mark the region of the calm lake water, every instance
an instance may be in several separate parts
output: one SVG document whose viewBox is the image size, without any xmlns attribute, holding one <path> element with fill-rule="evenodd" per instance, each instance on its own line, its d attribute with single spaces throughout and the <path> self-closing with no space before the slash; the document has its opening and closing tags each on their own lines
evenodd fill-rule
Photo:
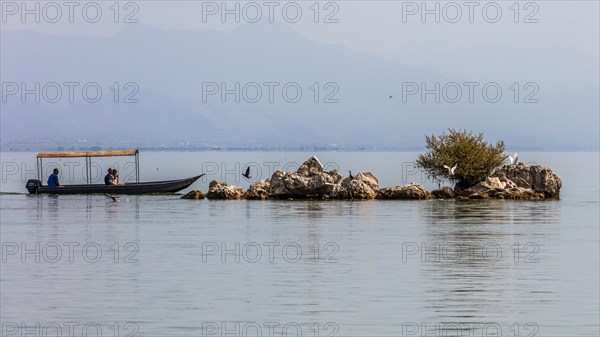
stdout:
<svg viewBox="0 0 600 337">
<path fill-rule="evenodd" d="M 43 336 L 450 336 L 600 336 L 599 249 L 599 153 L 520 153 L 522 161 L 550 166 L 563 180 L 561 200 L 541 202 L 489 201 L 485 202 L 425 201 L 212 201 L 181 200 L 176 195 L 122 196 L 117 203 L 104 196 L 30 196 L 23 194 L 2 194 L 0 200 L 2 255 L 0 279 L 0 313 L 3 336 L 23 336 L 28 332 Z M 206 191 L 209 180 L 220 179 L 246 187 L 250 184 L 239 176 L 242 169 L 250 164 L 255 179 L 269 177 L 274 168 L 294 169 L 312 153 L 151 152 L 141 154 L 142 181 L 176 179 L 207 171 L 210 176 L 191 187 Z M 332 152 L 316 154 L 326 166 L 344 172 L 372 171 L 383 187 L 415 181 L 434 188 L 413 166 L 416 153 L 356 153 Z M 2 153 L 2 192 L 24 192 L 25 180 L 35 177 L 35 153 Z M 47 171 L 57 165 L 62 169 L 62 184 L 84 181 L 82 162 L 61 160 L 46 166 Z M 108 166 L 118 167 L 122 177 L 132 180 L 130 159 L 96 161 L 94 179 L 100 179 Z"/>
</svg>

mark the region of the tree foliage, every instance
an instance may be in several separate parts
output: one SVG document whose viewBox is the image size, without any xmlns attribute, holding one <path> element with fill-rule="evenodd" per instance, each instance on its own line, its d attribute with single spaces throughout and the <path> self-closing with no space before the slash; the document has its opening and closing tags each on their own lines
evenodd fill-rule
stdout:
<svg viewBox="0 0 600 337">
<path fill-rule="evenodd" d="M 483 133 L 474 134 L 465 130 L 460 130 L 448 129 L 448 131 L 438 136 L 432 135 L 426 137 L 426 147 L 429 151 L 424 154 L 420 154 L 416 162 L 418 167 L 422 168 L 432 177 L 437 180 L 448 180 L 453 181 L 462 187 L 466 188 L 476 184 L 492 174 L 494 170 L 503 164 L 507 158 L 504 153 L 504 144 L 502 140 L 493 145 L 489 144 L 484 140 Z M 448 169 L 443 166 L 452 167 L 457 164 L 456 170 L 453 175 L 449 173 Z"/>
</svg>

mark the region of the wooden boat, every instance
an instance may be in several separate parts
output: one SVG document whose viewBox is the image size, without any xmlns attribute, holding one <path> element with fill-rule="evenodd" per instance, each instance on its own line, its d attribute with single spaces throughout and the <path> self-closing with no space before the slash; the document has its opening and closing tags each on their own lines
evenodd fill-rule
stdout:
<svg viewBox="0 0 600 337">
<path fill-rule="evenodd" d="M 30 184 L 31 181 L 39 182 L 39 180 L 30 180 L 26 186 L 30 194 L 95 194 L 99 193 L 114 194 L 141 194 L 164 193 L 175 193 L 188 187 L 203 175 L 177 180 L 148 182 L 136 183 L 131 183 L 123 185 L 86 184 L 72 185 L 66 185 L 59 187 L 49 187 L 36 184 Z"/>
<path fill-rule="evenodd" d="M 141 194 L 164 193 L 174 193 L 184 189 L 191 185 L 204 174 L 184 179 L 163 181 L 145 182 L 139 182 L 139 154 L 138 150 L 121 150 L 117 151 L 74 152 L 43 152 L 37 154 L 37 165 L 38 179 L 32 179 L 27 182 L 26 187 L 29 193 L 34 194 L 95 194 L 99 193 L 114 194 Z M 117 185 L 91 184 L 91 158 L 96 157 L 108 157 L 110 156 L 135 156 L 136 182 L 123 185 Z M 63 185 L 59 187 L 50 187 L 42 185 L 42 176 L 43 158 L 62 158 L 65 157 L 86 157 L 87 184 L 67 185 Z"/>
</svg>

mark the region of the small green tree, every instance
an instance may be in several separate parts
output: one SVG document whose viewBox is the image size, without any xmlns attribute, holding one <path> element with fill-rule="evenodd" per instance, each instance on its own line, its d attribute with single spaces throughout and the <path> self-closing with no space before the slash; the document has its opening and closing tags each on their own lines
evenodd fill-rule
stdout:
<svg viewBox="0 0 600 337">
<path fill-rule="evenodd" d="M 483 133 L 474 134 L 465 130 L 460 130 L 448 129 L 448 132 L 438 136 L 432 135 L 426 137 L 426 147 L 429 151 L 424 154 L 420 154 L 416 162 L 417 166 L 423 169 L 433 178 L 437 180 L 448 180 L 456 182 L 458 187 L 463 188 L 467 188 L 476 184 L 492 174 L 494 170 L 503 164 L 507 158 L 504 153 L 504 145 L 503 141 L 497 142 L 495 146 L 487 143 L 483 137 Z M 445 166 L 452 167 L 457 165 L 453 175 Z"/>
</svg>

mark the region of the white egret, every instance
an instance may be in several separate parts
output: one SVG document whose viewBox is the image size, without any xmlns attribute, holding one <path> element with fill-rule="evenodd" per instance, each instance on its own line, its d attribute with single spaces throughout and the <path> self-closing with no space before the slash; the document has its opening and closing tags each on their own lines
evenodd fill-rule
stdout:
<svg viewBox="0 0 600 337">
<path fill-rule="evenodd" d="M 449 175 L 453 176 L 455 173 L 456 167 L 457 169 L 457 164 L 456 164 L 452 167 L 450 167 L 446 165 L 442 165 L 448 170 Z"/>
</svg>

